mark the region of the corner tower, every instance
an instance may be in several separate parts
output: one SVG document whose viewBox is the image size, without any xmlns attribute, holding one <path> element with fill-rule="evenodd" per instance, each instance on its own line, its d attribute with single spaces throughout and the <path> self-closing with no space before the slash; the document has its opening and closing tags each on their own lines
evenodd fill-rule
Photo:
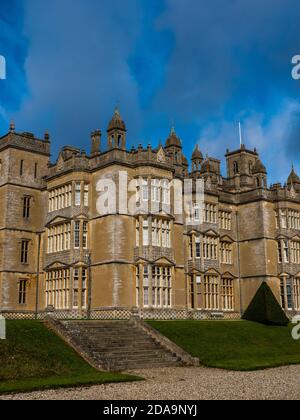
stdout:
<svg viewBox="0 0 300 420">
<path fill-rule="evenodd" d="M 227 161 L 227 176 L 230 182 L 231 187 L 235 189 L 251 189 L 255 186 L 254 184 L 253 169 L 259 157 L 256 149 L 252 150 L 246 149 L 245 145 L 241 145 L 241 149 L 230 152 L 228 149 L 225 156 Z"/>
</svg>

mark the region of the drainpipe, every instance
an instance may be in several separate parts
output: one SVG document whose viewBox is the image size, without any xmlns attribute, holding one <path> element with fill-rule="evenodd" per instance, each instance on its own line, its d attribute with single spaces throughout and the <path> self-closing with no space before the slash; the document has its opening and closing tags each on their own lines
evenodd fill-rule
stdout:
<svg viewBox="0 0 300 420">
<path fill-rule="evenodd" d="M 35 314 L 35 318 L 38 319 L 38 315 L 39 297 L 39 286 L 40 268 L 40 257 L 41 239 L 41 233 L 38 233 L 38 245 L 37 260 L 36 279 L 36 295 Z"/>
<path fill-rule="evenodd" d="M 91 309 L 92 291 L 92 283 L 91 266 L 91 253 L 89 253 L 88 260 L 88 301 L 87 314 L 87 318 L 90 319 L 91 317 Z"/>
<path fill-rule="evenodd" d="M 238 256 L 238 272 L 239 282 L 240 300 L 240 309 L 241 317 L 243 314 L 243 299 L 242 290 L 241 271 L 240 250 L 239 228 L 239 220 L 238 211 L 236 211 L 236 218 L 237 234 L 237 238 Z"/>
</svg>

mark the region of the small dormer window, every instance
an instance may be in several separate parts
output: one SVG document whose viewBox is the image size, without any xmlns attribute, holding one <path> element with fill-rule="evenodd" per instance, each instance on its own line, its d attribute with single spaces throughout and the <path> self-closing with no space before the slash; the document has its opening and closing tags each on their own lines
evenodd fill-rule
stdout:
<svg viewBox="0 0 300 420">
<path fill-rule="evenodd" d="M 233 164 L 233 169 L 234 175 L 238 174 L 239 170 L 238 163 L 235 161 Z"/>
</svg>

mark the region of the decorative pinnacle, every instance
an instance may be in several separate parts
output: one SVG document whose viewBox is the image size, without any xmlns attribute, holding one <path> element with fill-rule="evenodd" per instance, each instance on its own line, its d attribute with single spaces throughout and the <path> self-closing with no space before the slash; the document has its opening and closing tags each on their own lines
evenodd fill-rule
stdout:
<svg viewBox="0 0 300 420">
<path fill-rule="evenodd" d="M 118 103 L 115 108 L 115 115 L 120 116 L 119 105 Z"/>
<path fill-rule="evenodd" d="M 50 135 L 48 130 L 46 130 L 44 135 L 44 139 L 45 141 L 49 141 L 50 139 Z"/>
<path fill-rule="evenodd" d="M 15 125 L 14 121 L 11 121 L 10 124 L 9 131 L 11 132 L 15 132 Z"/>
</svg>

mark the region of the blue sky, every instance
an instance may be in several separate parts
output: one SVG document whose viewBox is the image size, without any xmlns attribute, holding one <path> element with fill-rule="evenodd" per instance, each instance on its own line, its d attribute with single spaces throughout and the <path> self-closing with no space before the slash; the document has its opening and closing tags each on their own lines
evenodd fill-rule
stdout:
<svg viewBox="0 0 300 420">
<path fill-rule="evenodd" d="M 239 143 L 237 121 L 242 120 L 244 141 L 249 148 L 257 147 L 269 171 L 269 181 L 286 181 L 292 162 L 300 174 L 300 81 L 291 79 L 292 57 L 300 52 L 300 0 L 60 0 L 1 0 L 0 19 L 0 54 L 5 56 L 7 61 L 7 80 L 0 82 L 0 134 L 4 134 L 11 119 L 15 120 L 18 131 L 30 131 L 41 137 L 47 128 L 51 135 L 54 160 L 61 145 L 70 144 L 89 150 L 89 135 L 92 130 L 101 127 L 104 137 L 108 121 L 117 102 L 128 129 L 128 146 L 151 142 L 155 145 L 167 138 L 173 120 L 178 134 L 183 139 L 185 155 L 189 158 L 197 142 L 203 153 L 222 158 L 227 148 L 237 148 Z"/>
</svg>

